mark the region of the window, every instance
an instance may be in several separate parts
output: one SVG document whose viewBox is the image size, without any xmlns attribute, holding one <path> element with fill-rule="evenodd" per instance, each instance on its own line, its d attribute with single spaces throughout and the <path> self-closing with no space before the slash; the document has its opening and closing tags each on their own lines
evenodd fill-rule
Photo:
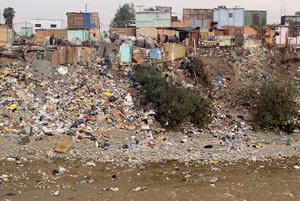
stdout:
<svg viewBox="0 0 300 201">
<path fill-rule="evenodd" d="M 58 26 L 55 24 L 51 24 L 50 27 L 52 28 L 56 28 Z"/>
<path fill-rule="evenodd" d="M 233 17 L 233 13 L 229 13 L 229 17 L 232 18 Z"/>
<path fill-rule="evenodd" d="M 288 30 L 288 36 L 291 37 L 299 37 L 300 35 L 300 28 L 294 27 L 290 27 Z"/>
<path fill-rule="evenodd" d="M 41 27 L 41 24 L 35 24 L 35 27 Z"/>
</svg>

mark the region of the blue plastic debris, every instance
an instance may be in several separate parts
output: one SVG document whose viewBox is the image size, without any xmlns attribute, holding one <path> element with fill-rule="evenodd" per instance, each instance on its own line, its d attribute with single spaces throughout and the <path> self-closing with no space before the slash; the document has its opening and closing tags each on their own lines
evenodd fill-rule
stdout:
<svg viewBox="0 0 300 201">
<path fill-rule="evenodd" d="M 127 118 L 127 120 L 131 123 L 133 123 L 134 122 L 132 118 Z"/>
<path fill-rule="evenodd" d="M 216 78 L 218 82 L 218 83 L 222 83 L 224 81 L 219 77 L 217 76 Z"/>
</svg>

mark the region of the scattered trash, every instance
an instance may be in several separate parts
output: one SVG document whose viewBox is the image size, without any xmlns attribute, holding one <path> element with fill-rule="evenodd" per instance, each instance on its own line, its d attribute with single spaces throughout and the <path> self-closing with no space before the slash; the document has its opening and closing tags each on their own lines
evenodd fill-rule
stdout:
<svg viewBox="0 0 300 201">
<path fill-rule="evenodd" d="M 10 110 L 14 110 L 17 106 L 17 104 L 13 104 L 8 108 Z"/>
<path fill-rule="evenodd" d="M 92 162 L 87 162 L 86 164 L 87 166 L 91 166 L 96 167 L 96 163 Z"/>
<path fill-rule="evenodd" d="M 290 139 L 289 138 L 285 140 L 285 141 L 287 145 L 290 145 Z"/>
<path fill-rule="evenodd" d="M 51 191 L 51 195 L 54 196 L 59 196 L 60 195 L 60 191 Z"/>
<path fill-rule="evenodd" d="M 64 75 L 66 75 L 68 72 L 68 68 L 63 66 L 59 67 L 58 70 L 59 74 Z"/>
<path fill-rule="evenodd" d="M 216 77 L 216 78 L 218 82 L 219 83 L 223 83 L 223 81 L 220 77 Z"/>
<path fill-rule="evenodd" d="M 147 188 L 143 186 L 144 187 L 137 187 L 132 189 L 132 190 L 138 192 L 136 191 L 141 191 L 142 189 L 144 192 Z"/>
<path fill-rule="evenodd" d="M 300 167 L 297 163 L 294 167 L 294 169 L 300 169 Z"/>
<path fill-rule="evenodd" d="M 119 190 L 119 188 L 117 187 L 111 187 L 110 190 L 114 192 L 118 192 Z"/>
<path fill-rule="evenodd" d="M 57 168 L 59 169 L 54 169 L 53 171 L 53 175 L 60 175 L 65 174 L 63 173 L 67 170 L 65 168 L 61 167 Z"/>
</svg>

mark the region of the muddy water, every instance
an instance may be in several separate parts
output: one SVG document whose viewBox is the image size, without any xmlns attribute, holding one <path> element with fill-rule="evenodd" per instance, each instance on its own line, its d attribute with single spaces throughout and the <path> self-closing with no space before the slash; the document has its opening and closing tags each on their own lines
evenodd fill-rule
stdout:
<svg viewBox="0 0 300 201">
<path fill-rule="evenodd" d="M 257 163 L 248 164 L 244 162 L 231 166 L 215 163 L 208 165 L 204 165 L 196 164 L 188 166 L 174 162 L 169 162 L 161 164 L 149 164 L 139 168 L 117 167 L 111 164 L 92 166 L 85 166 L 75 162 L 70 162 L 56 161 L 52 163 L 38 162 L 20 164 L 3 162 L 0 166 L 0 176 L 4 174 L 9 176 L 8 181 L 0 185 L 0 201 L 26 201 L 37 200 L 44 201 L 53 200 L 57 201 L 72 200 L 85 201 L 108 200 L 153 201 L 151 200 L 165 201 L 175 200 L 182 201 L 218 201 L 222 200 L 231 201 L 257 201 L 277 201 L 300 200 L 300 170 L 294 169 L 297 160 L 285 161 Z M 66 168 L 65 172 L 54 171 L 60 167 Z M 60 195 L 54 196 L 50 193 L 58 190 Z"/>
</svg>

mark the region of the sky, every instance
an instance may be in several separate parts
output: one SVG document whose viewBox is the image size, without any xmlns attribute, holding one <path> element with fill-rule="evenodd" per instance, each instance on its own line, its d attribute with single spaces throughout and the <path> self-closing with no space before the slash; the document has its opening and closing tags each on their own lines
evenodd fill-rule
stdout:
<svg viewBox="0 0 300 201">
<path fill-rule="evenodd" d="M 238 6 L 247 10 L 266 10 L 268 14 L 268 23 L 280 23 L 280 15 L 294 15 L 296 11 L 300 11 L 300 0 L 210 0 L 206 1 L 202 0 L 84 0 L 9 0 L 0 0 L 0 8 L 1 12 L 7 7 L 14 7 L 16 14 L 14 21 L 16 30 L 19 26 L 24 26 L 26 21 L 29 22 L 31 18 L 61 19 L 66 21 L 66 12 L 74 12 L 85 11 L 85 4 L 87 4 L 88 12 L 98 12 L 100 16 L 101 30 L 108 30 L 110 22 L 119 6 L 125 3 L 132 3 L 137 6 L 151 7 L 158 6 L 171 6 L 172 8 L 173 15 L 177 15 L 181 20 L 182 16 L 182 8 L 215 8 L 221 5 L 225 5 L 227 8 Z M 1 23 L 5 23 L 2 14 L 1 14 Z M 136 11 L 140 11 L 140 8 L 136 6 Z"/>
</svg>

